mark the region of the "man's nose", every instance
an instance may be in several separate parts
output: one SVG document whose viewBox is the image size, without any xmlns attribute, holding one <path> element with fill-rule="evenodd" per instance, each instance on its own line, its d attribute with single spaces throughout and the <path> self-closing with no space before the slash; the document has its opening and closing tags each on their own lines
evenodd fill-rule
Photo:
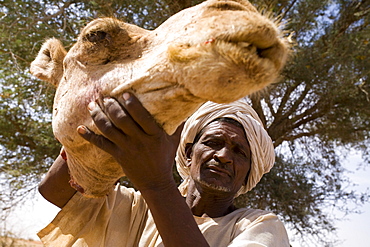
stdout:
<svg viewBox="0 0 370 247">
<path fill-rule="evenodd" d="M 233 161 L 232 156 L 230 151 L 227 147 L 223 147 L 222 149 L 217 150 L 213 156 L 213 158 L 217 161 L 221 163 L 233 163 Z"/>
</svg>

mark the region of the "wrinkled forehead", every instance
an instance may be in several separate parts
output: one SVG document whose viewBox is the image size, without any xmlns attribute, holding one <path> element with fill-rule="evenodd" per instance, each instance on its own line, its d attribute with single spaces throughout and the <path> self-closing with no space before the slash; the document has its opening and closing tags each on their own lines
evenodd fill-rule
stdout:
<svg viewBox="0 0 370 247">
<path fill-rule="evenodd" d="M 224 135 L 225 135 L 229 138 L 233 138 L 232 139 L 240 144 L 249 146 L 249 142 L 246 134 L 243 125 L 236 120 L 231 118 L 226 118 L 220 117 L 222 118 L 217 118 L 211 121 L 197 133 L 193 143 L 194 143 L 198 142 L 200 138 L 204 137 L 205 138 L 213 136 L 214 137 L 220 137 Z"/>
</svg>

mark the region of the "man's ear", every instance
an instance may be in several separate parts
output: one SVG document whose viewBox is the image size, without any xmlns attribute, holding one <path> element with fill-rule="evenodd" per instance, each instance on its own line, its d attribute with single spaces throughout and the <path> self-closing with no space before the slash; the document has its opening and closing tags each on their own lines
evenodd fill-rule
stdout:
<svg viewBox="0 0 370 247">
<path fill-rule="evenodd" d="M 190 163 L 191 159 L 192 151 L 193 143 L 187 143 L 185 147 L 185 152 L 188 163 Z"/>
<path fill-rule="evenodd" d="M 42 46 L 35 60 L 31 63 L 30 72 L 35 76 L 42 80 L 46 81 L 52 84 L 57 87 L 63 75 L 63 60 L 67 53 L 62 44 L 59 40 L 53 38 L 47 40 Z"/>
</svg>

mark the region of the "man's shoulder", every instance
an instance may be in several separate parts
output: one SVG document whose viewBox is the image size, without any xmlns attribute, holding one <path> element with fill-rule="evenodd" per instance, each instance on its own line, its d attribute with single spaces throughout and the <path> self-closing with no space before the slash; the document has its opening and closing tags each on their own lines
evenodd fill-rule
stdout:
<svg viewBox="0 0 370 247">
<path fill-rule="evenodd" d="M 252 221 L 256 220 L 260 218 L 277 218 L 276 214 L 275 214 L 272 212 L 264 210 L 258 209 L 249 208 L 245 207 L 247 208 L 240 208 L 229 214 L 230 217 L 238 219 L 237 221 L 245 220 Z"/>
<path fill-rule="evenodd" d="M 243 208 L 238 208 L 238 209 L 233 212 L 235 212 L 239 214 L 256 215 L 261 215 L 274 214 L 273 212 L 265 210 L 252 208 L 245 207 Z"/>
<path fill-rule="evenodd" d="M 131 187 L 127 187 L 123 185 L 119 184 L 118 183 L 114 189 L 112 194 L 118 198 L 128 198 L 135 201 L 137 200 L 141 200 L 142 198 L 141 192 Z"/>
<path fill-rule="evenodd" d="M 135 190 L 135 189 L 131 187 L 127 187 L 119 183 L 117 184 L 116 185 L 114 189 L 115 192 L 123 193 L 134 194 L 140 194 L 140 192 Z"/>
</svg>

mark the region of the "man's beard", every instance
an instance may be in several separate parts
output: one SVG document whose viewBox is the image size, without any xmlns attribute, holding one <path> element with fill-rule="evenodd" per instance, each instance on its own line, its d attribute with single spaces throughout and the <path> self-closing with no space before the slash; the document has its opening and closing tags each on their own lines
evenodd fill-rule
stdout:
<svg viewBox="0 0 370 247">
<path fill-rule="evenodd" d="M 200 179 L 201 178 L 197 178 L 194 180 L 197 184 L 198 183 L 210 189 L 216 190 L 217 191 L 224 192 L 228 193 L 231 192 L 230 188 L 209 183 Z"/>
</svg>

